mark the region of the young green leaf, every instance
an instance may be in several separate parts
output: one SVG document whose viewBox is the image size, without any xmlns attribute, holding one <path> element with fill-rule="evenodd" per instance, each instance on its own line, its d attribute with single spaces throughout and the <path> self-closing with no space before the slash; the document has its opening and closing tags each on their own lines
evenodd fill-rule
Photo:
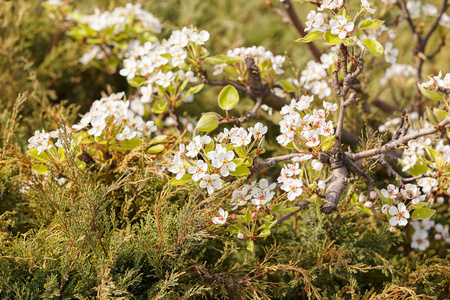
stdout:
<svg viewBox="0 0 450 300">
<path fill-rule="evenodd" d="M 213 113 L 204 113 L 198 121 L 196 129 L 203 132 L 209 132 L 217 128 L 219 124 L 219 121 L 217 115 Z"/>
<path fill-rule="evenodd" d="M 229 85 L 225 87 L 224 87 L 220 93 L 218 99 L 218 103 L 222 110 L 230 110 L 235 107 L 235 106 L 239 101 L 239 95 L 237 91 L 233 86 Z"/>
<path fill-rule="evenodd" d="M 42 164 L 37 164 L 32 167 L 32 171 L 38 174 L 44 175 L 45 174 L 49 172 L 48 167 L 46 165 Z"/>
<path fill-rule="evenodd" d="M 378 57 L 382 55 L 384 53 L 384 49 L 383 47 L 378 41 L 370 39 L 364 39 L 362 40 L 361 41 L 362 45 L 373 54 Z"/>
<path fill-rule="evenodd" d="M 414 210 L 412 214 L 411 213 L 411 218 L 416 220 L 420 220 L 427 219 L 434 215 L 434 214 L 436 211 L 432 209 L 424 208 L 417 208 L 419 209 Z"/>
<path fill-rule="evenodd" d="M 318 31 L 313 31 L 309 33 L 304 37 L 296 40 L 294 41 L 297 42 L 308 43 L 313 41 L 323 36 L 324 34 L 324 32 Z"/>
<path fill-rule="evenodd" d="M 384 22 L 383 20 L 367 20 L 363 22 L 362 22 L 359 28 L 364 30 L 371 29 L 375 28 L 385 23 Z"/>
<path fill-rule="evenodd" d="M 331 34 L 331 31 L 327 31 L 324 35 L 325 40 L 327 45 L 333 45 L 338 44 L 343 42 L 343 40 L 338 37 L 338 35 Z"/>
</svg>

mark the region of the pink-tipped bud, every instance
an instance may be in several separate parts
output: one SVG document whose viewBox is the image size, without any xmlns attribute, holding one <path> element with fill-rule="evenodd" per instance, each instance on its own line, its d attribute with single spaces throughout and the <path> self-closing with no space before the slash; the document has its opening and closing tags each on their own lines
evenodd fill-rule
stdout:
<svg viewBox="0 0 450 300">
<path fill-rule="evenodd" d="M 436 201 L 437 201 L 438 204 L 443 204 L 444 202 L 444 198 L 442 197 L 437 197 Z"/>
<path fill-rule="evenodd" d="M 236 236 L 240 239 L 243 239 L 244 238 L 244 234 L 242 233 L 240 233 Z"/>
<path fill-rule="evenodd" d="M 117 118 L 116 120 L 115 118 L 112 123 L 113 124 L 117 124 L 118 122 Z"/>
<path fill-rule="evenodd" d="M 231 215 L 231 218 L 234 220 L 236 220 L 236 215 L 232 214 L 234 215 Z"/>
<path fill-rule="evenodd" d="M 376 199 L 377 197 L 377 193 L 374 191 L 370 191 L 370 198 L 372 199 Z"/>
<path fill-rule="evenodd" d="M 372 202 L 367 202 L 363 205 L 366 207 L 370 209 L 372 206 Z"/>
<path fill-rule="evenodd" d="M 359 197 L 359 201 L 360 203 L 364 203 L 366 200 L 366 196 L 362 194 L 360 194 Z"/>
<path fill-rule="evenodd" d="M 436 240 L 440 240 L 442 237 L 442 235 L 438 233 L 437 232 L 434 236 L 435 241 Z"/>
<path fill-rule="evenodd" d="M 255 212 L 253 214 L 252 212 L 252 217 L 254 220 L 257 216 L 257 213 Z"/>
</svg>

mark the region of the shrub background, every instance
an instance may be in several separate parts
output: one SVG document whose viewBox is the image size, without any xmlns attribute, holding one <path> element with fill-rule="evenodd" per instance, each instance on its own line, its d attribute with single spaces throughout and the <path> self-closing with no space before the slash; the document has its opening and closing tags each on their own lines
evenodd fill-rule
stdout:
<svg viewBox="0 0 450 300">
<path fill-rule="evenodd" d="M 415 299 L 430 298 L 445 299 L 450 293 L 450 271 L 447 246 L 424 252 L 410 251 L 410 233 L 389 232 L 388 225 L 363 215 L 355 209 L 347 208 L 332 216 L 321 215 L 312 207 L 301 213 L 296 220 L 290 220 L 275 230 L 271 238 L 259 243 L 254 253 L 246 252 L 244 244 L 210 223 L 219 201 L 198 201 L 198 191 L 189 187 L 175 189 L 164 185 L 168 178 L 157 174 L 154 161 L 145 161 L 136 153 L 113 157 L 113 163 L 126 162 L 113 170 L 110 165 L 101 166 L 96 174 L 79 174 L 74 164 L 68 172 L 74 184 L 68 191 L 60 189 L 54 178 L 42 183 L 32 177 L 30 159 L 24 155 L 28 139 L 37 129 L 56 130 L 63 119 L 73 124 L 79 113 L 86 113 L 93 101 L 101 97 L 101 92 L 133 91 L 119 74 L 108 74 L 77 62 L 85 48 L 65 34 L 64 26 L 49 18 L 40 1 L 2 1 L 0 8 L 1 21 L 0 44 L 0 88 L 2 92 L 0 109 L 0 298 L 5 299 L 186 299 L 194 298 L 218 299 L 304 299 L 308 298 L 351 299 Z M 143 6 L 163 22 L 163 36 L 168 36 L 173 29 L 192 24 L 211 33 L 208 49 L 215 54 L 223 54 L 233 47 L 260 45 L 277 54 L 287 54 L 295 66 L 301 70 L 310 57 L 306 47 L 292 42 L 298 37 L 292 26 L 280 22 L 280 16 L 271 12 L 263 1 L 226 0 L 222 1 L 172 1 L 147 1 Z M 411 40 L 403 22 L 397 30 L 396 47 L 400 50 L 399 63 L 412 62 Z M 202 105 L 187 108 L 189 113 L 198 116 L 203 111 L 216 109 L 217 89 L 211 88 L 195 99 Z M 126 1 L 82 1 L 72 1 L 75 7 L 90 14 L 96 6 L 102 10 L 124 5 Z M 424 74 L 448 71 L 450 52 L 443 51 L 425 66 Z M 388 114 L 374 108 L 366 122 L 375 127 L 387 119 Z M 383 66 L 376 66 L 363 78 L 370 91 L 370 82 L 382 76 Z M 450 215 L 448 205 L 442 207 L 436 220 L 445 223 Z M 303 21 L 311 5 L 303 3 L 297 7 Z M 36 182 L 26 195 L 19 192 L 30 179 Z M 359 133 L 364 123 L 346 125 Z M 220 194 L 225 202 L 232 188 Z M 351 188 L 357 192 L 363 186 L 356 182 Z M 391 96 L 385 93 L 380 96 L 391 102 Z M 341 200 L 343 206 L 348 204 L 350 198 Z M 362 109 L 358 107 L 353 113 L 357 116 Z M 369 102 L 376 98 L 369 96 Z"/>
</svg>

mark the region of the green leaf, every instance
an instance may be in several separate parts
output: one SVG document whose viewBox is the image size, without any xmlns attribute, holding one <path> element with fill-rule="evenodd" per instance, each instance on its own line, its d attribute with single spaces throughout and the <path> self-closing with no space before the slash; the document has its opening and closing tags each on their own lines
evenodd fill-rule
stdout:
<svg viewBox="0 0 450 300">
<path fill-rule="evenodd" d="M 199 92 L 203 89 L 204 85 L 205 84 L 201 84 L 194 86 L 189 89 L 183 96 L 183 98 L 186 98 L 192 94 L 195 94 Z"/>
<path fill-rule="evenodd" d="M 49 172 L 48 167 L 46 165 L 42 164 L 37 164 L 32 167 L 32 171 L 38 174 L 44 175 L 45 174 Z"/>
<path fill-rule="evenodd" d="M 324 152 L 331 148 L 335 143 L 335 135 L 332 135 L 325 138 L 322 144 L 322 151 Z"/>
<path fill-rule="evenodd" d="M 162 152 L 165 148 L 164 145 L 160 144 L 152 146 L 145 152 L 148 154 L 154 154 Z"/>
<path fill-rule="evenodd" d="M 61 148 L 58 148 L 58 156 L 61 161 L 64 161 L 65 159 L 65 155 L 64 150 L 61 146 Z"/>
<path fill-rule="evenodd" d="M 297 42 L 308 43 L 313 41 L 323 36 L 324 34 L 324 32 L 318 31 L 313 31 L 309 33 L 304 37 L 296 40 L 294 41 Z"/>
<path fill-rule="evenodd" d="M 86 168 L 86 163 L 83 161 L 77 160 L 76 163 L 79 169 L 82 170 Z"/>
<path fill-rule="evenodd" d="M 437 117 L 434 113 L 429 107 L 427 107 L 426 112 L 427 117 L 431 124 L 433 125 L 437 125 L 439 122 Z"/>
<path fill-rule="evenodd" d="M 249 223 L 252 221 L 252 214 L 249 209 L 248 211 L 247 209 L 247 211 L 244 218 L 244 222 L 248 224 Z"/>
<path fill-rule="evenodd" d="M 382 201 L 383 206 L 385 204 L 393 205 L 393 200 L 382 195 L 381 191 L 379 189 L 375 188 L 375 190 L 378 196 Z"/>
<path fill-rule="evenodd" d="M 168 136 L 166 135 L 160 135 L 155 137 L 150 141 L 150 145 L 153 145 L 158 144 L 162 142 L 168 138 Z"/>
<path fill-rule="evenodd" d="M 333 45 L 338 44 L 343 42 L 343 40 L 338 37 L 338 35 L 331 34 L 331 31 L 327 31 L 324 35 L 325 40 L 327 45 Z"/>
<path fill-rule="evenodd" d="M 360 25 L 359 29 L 367 30 L 368 29 L 372 29 L 377 27 L 385 23 L 384 22 L 383 20 L 367 20 L 363 22 Z"/>
<path fill-rule="evenodd" d="M 239 95 L 237 91 L 233 86 L 229 85 L 227 85 L 227 86 L 223 88 L 219 95 L 218 99 L 218 103 L 222 110 L 230 110 L 236 106 L 236 105 L 239 101 Z"/>
<path fill-rule="evenodd" d="M 281 85 L 283 89 L 284 90 L 289 93 L 291 93 L 295 92 L 296 88 L 294 85 L 294 84 L 289 81 L 285 80 L 280 80 L 280 82 L 279 82 Z"/>
<path fill-rule="evenodd" d="M 157 114 L 161 114 L 167 111 L 168 107 L 168 102 L 163 100 L 159 100 L 154 102 L 152 107 L 152 111 Z"/>
<path fill-rule="evenodd" d="M 230 175 L 237 176 L 237 177 L 246 176 L 250 174 L 252 172 L 248 169 L 249 168 L 242 165 L 238 167 L 237 167 L 235 171 L 230 171 Z"/>
<path fill-rule="evenodd" d="M 357 203 L 356 206 L 356 208 L 370 216 L 374 215 L 373 214 L 371 210 L 363 205 L 362 203 Z"/>
<path fill-rule="evenodd" d="M 352 196 L 351 200 L 351 204 L 354 205 L 358 202 L 358 196 L 355 192 Z"/>
<path fill-rule="evenodd" d="M 434 214 L 436 211 L 432 209 L 424 208 L 417 208 L 419 209 L 414 210 L 412 214 L 411 213 L 411 218 L 416 220 L 420 220 L 427 219 L 434 215 Z"/>
<path fill-rule="evenodd" d="M 242 146 L 240 147 L 235 148 L 235 152 L 237 153 L 239 157 L 244 158 L 245 158 L 247 157 L 247 153 L 244 151 Z"/>
<path fill-rule="evenodd" d="M 285 214 L 299 210 L 299 208 L 297 207 L 290 207 L 288 208 L 282 208 L 277 211 L 277 213 L 280 213 Z"/>
<path fill-rule="evenodd" d="M 214 144 L 214 139 L 211 139 L 211 142 L 207 145 L 206 146 L 204 152 L 207 153 L 208 153 L 214 149 L 215 142 Z"/>
<path fill-rule="evenodd" d="M 231 57 L 223 55 L 216 55 L 218 56 L 214 56 L 206 58 L 205 61 L 206 62 L 210 64 L 218 65 L 219 64 L 231 64 L 239 62 L 243 60 L 243 58 L 241 57 Z"/>
<path fill-rule="evenodd" d="M 270 229 L 265 229 L 261 231 L 258 235 L 258 237 L 265 237 L 269 236 L 271 232 L 270 233 Z"/>
<path fill-rule="evenodd" d="M 33 158 L 39 161 L 44 162 L 48 162 L 48 157 L 46 153 L 44 152 L 40 152 L 42 153 L 38 154 L 38 150 L 36 149 L 31 149 L 27 151 L 28 156 L 29 155 Z"/>
<path fill-rule="evenodd" d="M 214 113 L 204 113 L 198 121 L 196 129 L 203 132 L 209 132 L 217 128 L 219 124 L 218 116 Z"/>
<path fill-rule="evenodd" d="M 282 202 L 280 203 L 279 203 L 273 206 L 271 210 L 273 212 L 277 212 L 284 207 L 285 203 L 286 202 Z"/>
<path fill-rule="evenodd" d="M 181 179 L 177 180 L 176 178 L 172 178 L 169 182 L 171 185 L 176 186 L 183 185 L 188 183 L 192 181 L 192 176 L 188 174 L 185 174 Z"/>
<path fill-rule="evenodd" d="M 139 139 L 133 138 L 134 139 L 120 141 L 120 147 L 127 150 L 132 150 L 137 147 L 143 143 L 143 141 Z"/>
<path fill-rule="evenodd" d="M 438 92 L 426 89 L 419 83 L 417 83 L 419 89 L 423 95 L 427 98 L 434 100 L 443 100 L 443 97 Z"/>
<path fill-rule="evenodd" d="M 134 77 L 133 79 L 129 80 L 128 81 L 129 84 L 133 87 L 138 87 L 145 83 L 147 81 L 144 78 L 140 77 Z"/>
<path fill-rule="evenodd" d="M 238 223 L 236 223 L 229 227 L 229 232 L 232 234 L 238 234 L 242 232 L 243 231 L 243 227 L 242 224 Z"/>
<path fill-rule="evenodd" d="M 348 47 L 353 46 L 355 45 L 355 41 L 351 38 L 345 38 L 343 41 L 344 45 Z"/>
<path fill-rule="evenodd" d="M 414 206 L 416 207 L 414 208 L 419 209 L 417 208 L 422 208 L 428 205 L 428 203 L 426 202 L 420 202 Z"/>
<path fill-rule="evenodd" d="M 368 39 L 364 39 L 362 40 L 361 41 L 362 45 L 373 54 L 378 57 L 382 55 L 384 52 L 383 46 L 377 41 L 376 40 Z"/>
<path fill-rule="evenodd" d="M 433 110 L 434 113 L 437 117 L 439 121 L 440 122 L 445 119 L 448 115 L 448 111 L 447 113 L 446 111 L 435 108 Z"/>
<path fill-rule="evenodd" d="M 270 229 L 277 224 L 277 220 L 275 220 L 267 224 L 267 229 Z"/>
<path fill-rule="evenodd" d="M 250 241 L 247 247 L 247 251 L 248 250 L 251 252 L 255 251 L 254 250 L 254 241 Z"/>
<path fill-rule="evenodd" d="M 414 166 L 408 170 L 411 175 L 414 176 L 418 176 L 424 174 L 426 174 L 429 169 L 427 165 L 422 161 L 420 161 L 418 160 Z"/>
</svg>

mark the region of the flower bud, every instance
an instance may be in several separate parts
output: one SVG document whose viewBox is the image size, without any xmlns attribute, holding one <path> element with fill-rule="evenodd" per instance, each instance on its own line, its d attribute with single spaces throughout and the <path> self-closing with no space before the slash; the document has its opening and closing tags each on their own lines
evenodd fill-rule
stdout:
<svg viewBox="0 0 450 300">
<path fill-rule="evenodd" d="M 232 217 L 231 218 L 234 220 L 236 220 L 236 215 L 234 214 L 230 216 Z"/>
<path fill-rule="evenodd" d="M 240 239 L 243 239 L 244 238 L 244 234 L 242 233 L 240 233 L 236 236 Z"/>
<path fill-rule="evenodd" d="M 366 200 L 366 196 L 362 194 L 360 194 L 359 197 L 359 201 L 360 203 L 364 203 Z"/>
<path fill-rule="evenodd" d="M 370 191 L 370 198 L 372 199 L 376 199 L 377 197 L 377 193 L 374 191 Z"/>
<path fill-rule="evenodd" d="M 438 233 L 437 232 L 434 236 L 435 241 L 436 240 L 440 240 L 442 237 L 442 235 Z"/>
<path fill-rule="evenodd" d="M 257 216 L 257 213 L 255 212 L 253 214 L 252 212 L 252 217 L 254 220 Z"/>
<path fill-rule="evenodd" d="M 437 201 L 438 204 L 443 204 L 444 202 L 444 198 L 442 197 L 437 197 L 436 201 Z"/>
<path fill-rule="evenodd" d="M 367 202 L 363 205 L 366 207 L 370 209 L 372 206 L 372 202 Z"/>
</svg>

